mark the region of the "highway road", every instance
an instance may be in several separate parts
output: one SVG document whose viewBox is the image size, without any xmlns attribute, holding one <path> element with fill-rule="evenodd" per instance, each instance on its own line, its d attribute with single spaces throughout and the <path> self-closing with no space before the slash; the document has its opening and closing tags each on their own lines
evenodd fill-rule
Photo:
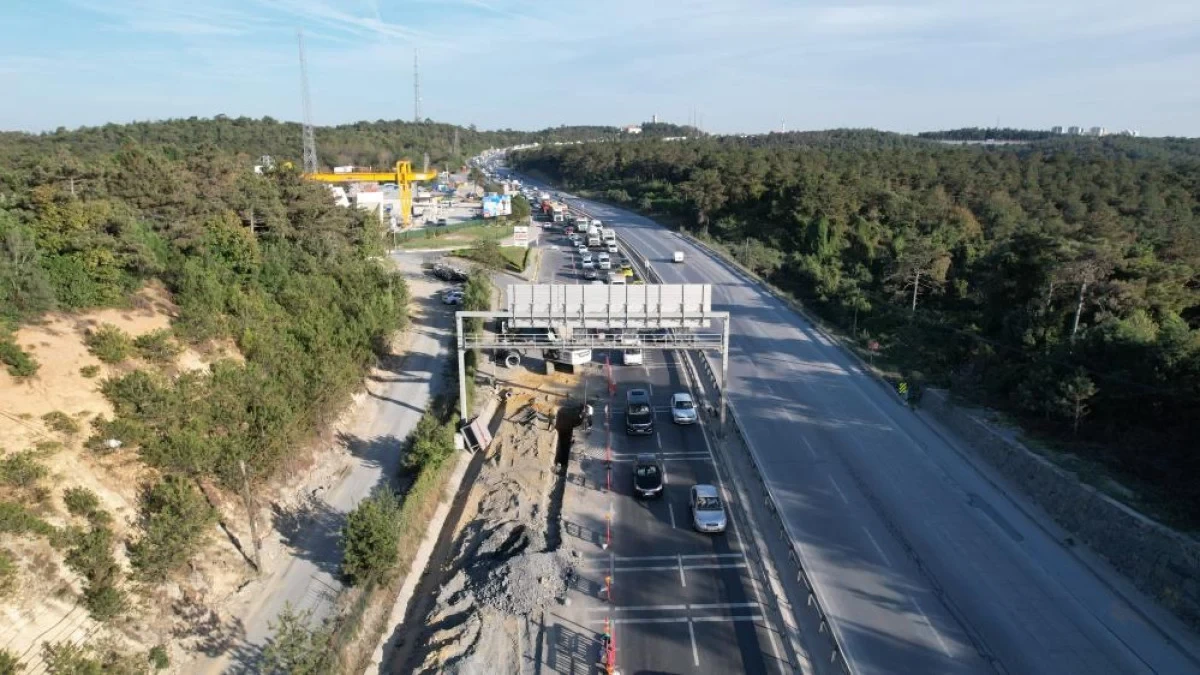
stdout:
<svg viewBox="0 0 1200 675">
<path fill-rule="evenodd" d="M 604 205 L 574 200 L 607 225 L 614 225 L 623 240 L 647 258 L 666 283 L 712 283 L 715 309 L 731 312 L 730 400 L 781 511 L 789 534 L 811 576 L 853 673 L 1003 673 L 1017 674 L 1200 673 L 1200 665 L 1179 642 L 1194 639 L 1161 622 L 1162 612 L 1103 569 L 1094 570 L 972 467 L 948 437 L 905 408 L 857 366 L 853 359 L 749 278 L 644 217 Z M 669 262 L 675 250 L 685 251 L 685 264 Z"/>
<path fill-rule="evenodd" d="M 594 351 L 593 370 L 609 359 L 617 386 L 611 407 L 614 512 L 612 546 L 585 556 L 580 573 L 591 577 L 613 576 L 612 602 L 619 667 L 623 673 L 734 673 L 770 674 L 792 672 L 778 631 L 769 620 L 760 579 L 755 578 L 741 534 L 743 520 L 740 504 L 730 501 L 730 528 L 721 535 L 700 534 L 691 529 L 688 502 L 689 487 L 698 483 L 722 485 L 714 454 L 701 425 L 680 426 L 672 424 L 668 405 L 672 392 L 691 391 L 671 353 L 645 352 L 645 366 L 624 366 L 617 351 Z M 651 453 L 663 460 L 667 480 L 662 498 L 638 500 L 632 496 L 633 460 L 638 453 Z M 624 397 L 631 387 L 649 390 L 656 413 L 655 435 L 628 437 L 624 432 Z M 546 246 L 542 258 L 541 281 L 561 283 L 583 282 L 577 256 L 564 245 L 562 251 Z M 589 626 L 599 631 L 604 615 L 594 613 Z M 549 235 L 542 242 L 558 243 L 562 238 Z M 598 420 L 596 433 L 603 433 L 603 424 Z"/>
</svg>

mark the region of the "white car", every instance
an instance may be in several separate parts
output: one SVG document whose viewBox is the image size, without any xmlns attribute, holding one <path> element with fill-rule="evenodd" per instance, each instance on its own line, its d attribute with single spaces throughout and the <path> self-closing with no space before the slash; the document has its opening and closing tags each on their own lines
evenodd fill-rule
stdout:
<svg viewBox="0 0 1200 675">
<path fill-rule="evenodd" d="M 595 268 L 594 262 L 590 258 L 586 258 L 582 260 L 581 265 L 582 269 L 587 270 L 591 270 Z"/>
<path fill-rule="evenodd" d="M 671 412 L 673 422 L 677 424 L 695 424 L 698 420 L 697 410 L 690 394 L 685 392 L 680 392 L 672 395 L 671 402 Z"/>
<path fill-rule="evenodd" d="M 603 270 L 611 270 L 611 260 L 607 253 L 600 253 L 598 257 L 598 267 Z"/>
<path fill-rule="evenodd" d="M 626 348 L 622 350 L 622 363 L 627 366 L 638 365 L 644 365 L 644 354 L 641 348 L 641 342 L 638 337 L 631 335 L 620 336 L 619 343 Z"/>
</svg>

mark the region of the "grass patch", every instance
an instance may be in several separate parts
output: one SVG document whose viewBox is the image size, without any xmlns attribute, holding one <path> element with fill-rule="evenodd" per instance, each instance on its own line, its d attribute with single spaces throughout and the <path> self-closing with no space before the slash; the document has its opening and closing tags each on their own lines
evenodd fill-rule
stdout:
<svg viewBox="0 0 1200 675">
<path fill-rule="evenodd" d="M 99 365 L 92 365 L 84 366 L 80 368 L 80 375 L 88 379 L 96 377 L 99 373 L 100 369 Z"/>
<path fill-rule="evenodd" d="M 414 250 L 458 246 L 468 246 L 484 240 L 498 241 L 512 235 L 513 229 L 512 225 L 500 223 L 494 224 L 486 224 L 481 221 L 472 221 L 461 226 L 451 226 L 439 228 L 424 228 L 410 232 L 406 238 L 398 242 L 398 249 Z"/>
<path fill-rule="evenodd" d="M 53 411 L 43 415 L 42 420 L 46 427 L 54 431 L 67 435 L 76 435 L 80 430 L 80 425 L 73 419 L 61 411 Z"/>
</svg>

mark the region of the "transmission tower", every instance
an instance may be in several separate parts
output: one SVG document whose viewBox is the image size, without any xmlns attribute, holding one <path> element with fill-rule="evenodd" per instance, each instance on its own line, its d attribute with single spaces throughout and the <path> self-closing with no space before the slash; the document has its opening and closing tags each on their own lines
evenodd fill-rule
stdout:
<svg viewBox="0 0 1200 675">
<path fill-rule="evenodd" d="M 297 32 L 302 85 L 302 117 L 303 167 L 305 173 L 315 173 L 317 169 L 317 159 L 314 130 L 312 120 L 312 111 L 302 28 Z"/>
<path fill-rule="evenodd" d="M 413 82 L 414 90 L 414 123 L 420 123 L 422 118 L 421 111 L 420 80 L 419 82 L 418 54 L 414 49 L 414 78 Z"/>
</svg>

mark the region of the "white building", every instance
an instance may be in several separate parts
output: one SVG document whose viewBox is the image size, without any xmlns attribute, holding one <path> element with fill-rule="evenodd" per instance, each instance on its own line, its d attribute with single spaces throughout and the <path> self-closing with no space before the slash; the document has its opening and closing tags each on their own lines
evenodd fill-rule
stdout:
<svg viewBox="0 0 1200 675">
<path fill-rule="evenodd" d="M 1089 129 L 1088 135 L 1096 137 L 1100 137 L 1106 135 L 1107 131 L 1104 127 L 1094 126 Z"/>
<path fill-rule="evenodd" d="M 638 134 L 642 133 L 642 129 L 640 125 L 629 125 L 622 128 L 622 132 L 629 134 Z"/>
<path fill-rule="evenodd" d="M 1051 133 L 1057 135 L 1061 135 L 1065 129 L 1061 126 L 1055 126 L 1051 128 Z"/>
<path fill-rule="evenodd" d="M 1070 126 L 1067 130 L 1067 134 L 1077 136 L 1083 134 L 1083 128 L 1079 126 Z"/>
</svg>

